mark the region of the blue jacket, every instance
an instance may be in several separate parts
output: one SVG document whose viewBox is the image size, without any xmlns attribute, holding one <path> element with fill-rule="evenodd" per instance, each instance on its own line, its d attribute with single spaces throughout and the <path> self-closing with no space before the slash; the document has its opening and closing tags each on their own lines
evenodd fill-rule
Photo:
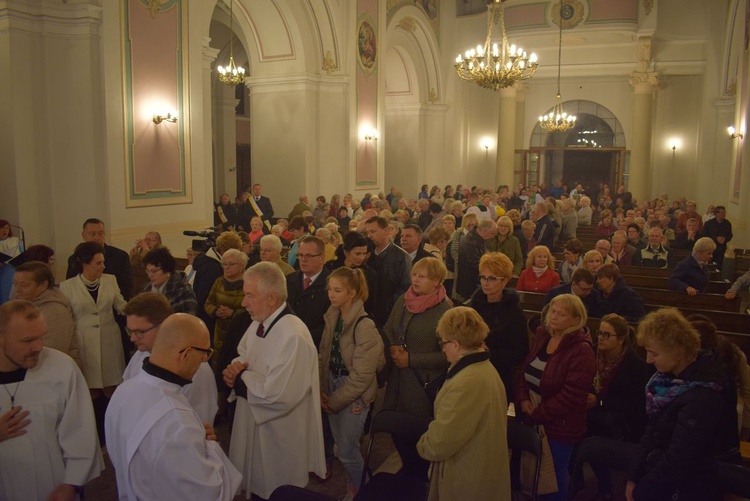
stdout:
<svg viewBox="0 0 750 501">
<path fill-rule="evenodd" d="M 684 291 L 689 287 L 693 287 L 702 293 L 706 288 L 710 279 L 710 272 L 706 266 L 701 266 L 692 254 L 678 264 L 669 276 L 669 285 L 671 289 L 679 291 Z"/>
</svg>

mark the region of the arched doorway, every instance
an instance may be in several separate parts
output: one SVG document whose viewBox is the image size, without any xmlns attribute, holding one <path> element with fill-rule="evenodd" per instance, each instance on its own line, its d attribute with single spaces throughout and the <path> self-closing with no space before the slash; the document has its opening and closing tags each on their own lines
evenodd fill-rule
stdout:
<svg viewBox="0 0 750 501">
<path fill-rule="evenodd" d="M 549 133 L 536 124 L 532 133 L 529 150 L 525 152 L 524 167 L 521 180 L 527 185 L 544 184 L 550 186 L 561 179 L 571 190 L 578 182 L 589 188 L 604 183 L 614 186 L 627 183 L 629 154 L 626 148 L 624 131 L 617 117 L 605 107 L 592 101 L 578 100 L 563 103 L 565 111 L 577 116 L 576 125 L 564 133 Z"/>
</svg>

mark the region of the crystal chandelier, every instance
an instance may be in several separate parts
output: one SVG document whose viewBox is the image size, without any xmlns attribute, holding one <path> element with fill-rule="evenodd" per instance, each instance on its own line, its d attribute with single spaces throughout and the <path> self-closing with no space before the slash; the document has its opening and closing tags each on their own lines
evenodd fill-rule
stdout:
<svg viewBox="0 0 750 501">
<path fill-rule="evenodd" d="M 234 37 L 233 26 L 233 0 L 230 0 L 230 57 L 228 66 L 218 66 L 217 70 L 219 73 L 219 80 L 227 85 L 234 86 L 244 82 L 245 74 L 245 69 L 236 65 L 233 58 L 233 41 Z"/>
<path fill-rule="evenodd" d="M 558 64 L 556 103 L 551 112 L 543 116 L 539 116 L 539 126 L 552 133 L 566 131 L 575 126 L 576 116 L 570 115 L 563 111 L 560 90 L 561 60 L 563 9 L 563 0 L 560 0 L 559 39 Z"/>
<path fill-rule="evenodd" d="M 458 75 L 462 79 L 495 91 L 512 86 L 518 81 L 527 79 L 533 76 L 538 66 L 536 54 L 529 55 L 521 48 L 514 45 L 509 45 L 504 24 L 504 18 L 502 4 L 505 0 L 494 0 L 488 6 L 488 28 L 487 37 L 483 47 L 467 50 L 464 55 L 459 54 L 454 65 Z M 497 43 L 491 44 L 493 26 L 499 22 L 502 32 L 502 41 L 500 47 Z"/>
</svg>

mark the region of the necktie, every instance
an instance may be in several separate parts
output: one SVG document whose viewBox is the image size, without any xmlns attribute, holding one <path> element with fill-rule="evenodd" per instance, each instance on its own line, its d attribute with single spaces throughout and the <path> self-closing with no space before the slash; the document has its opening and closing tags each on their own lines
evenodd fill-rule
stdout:
<svg viewBox="0 0 750 501">
<path fill-rule="evenodd" d="M 305 290 L 309 287 L 311 283 L 311 279 L 308 277 L 304 277 L 303 284 L 303 289 Z"/>
<path fill-rule="evenodd" d="M 263 338 L 264 336 L 264 328 L 263 323 L 260 323 L 257 329 L 256 334 L 258 337 Z"/>
</svg>

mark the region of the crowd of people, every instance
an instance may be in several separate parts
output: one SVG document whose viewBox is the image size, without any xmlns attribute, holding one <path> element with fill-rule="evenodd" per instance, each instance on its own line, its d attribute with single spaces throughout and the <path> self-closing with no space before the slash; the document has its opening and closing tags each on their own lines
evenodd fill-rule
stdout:
<svg viewBox="0 0 750 501">
<path fill-rule="evenodd" d="M 0 461 L 0 499 L 73 499 L 103 468 L 101 444 L 113 463 L 121 499 L 232 499 L 237 492 L 267 500 L 279 485 L 306 486 L 311 472 L 324 481 L 331 477 L 335 455 L 347 473 L 347 499 L 357 497 L 365 467 L 359 444 L 379 391 L 384 391 L 383 408 L 432 420 L 418 442 L 393 437 L 406 475 L 427 480 L 426 462 L 431 462 L 430 499 L 509 499 L 511 487 L 506 425 L 509 402 L 518 420 L 544 430 L 555 487 L 545 499 L 567 499 L 575 447 L 588 435 L 641 444 L 625 489 L 627 500 L 685 499 L 710 500 L 717 496 L 715 460 L 737 462 L 740 435 L 750 435 L 750 412 L 737 413 L 738 398 L 750 405 L 750 369 L 742 352 L 719 335 L 708 318 L 685 318 L 678 310 L 665 308 L 646 314 L 643 300 L 620 273 L 620 267 L 672 268 L 669 286 L 690 296 L 703 293 L 710 280 L 709 263 L 721 267 L 733 230 L 721 205 L 700 216 L 693 201 L 662 198 L 638 203 L 621 185 L 613 194 L 604 183 L 590 191 L 557 183 L 552 187 L 423 187 L 413 200 L 396 189 L 357 200 L 351 195 L 318 196 L 314 207 L 303 193 L 287 218 L 277 218 L 260 184 L 249 187 L 233 204 L 225 193 L 214 207 L 215 238 L 187 251 L 188 267 L 183 271 L 157 232 L 148 232 L 128 253 L 107 244 L 104 222 L 91 218 L 83 223 L 82 240 L 68 260 L 67 279 L 57 286 L 53 276 L 54 250 L 40 244 L 25 248 L 0 219 L 0 247 L 12 260 L 0 268 L 11 280 L 0 293 Z M 545 309 L 527 324 L 520 293 L 545 295 Z M 214 424 L 224 419 L 232 422 L 228 455 L 217 445 Z M 592 464 L 603 500 L 614 491 L 609 471 Z M 599 240 L 589 250 L 577 236 L 581 227 L 590 225 Z M 725 293 L 730 300 L 750 284 L 749 272 Z M 148 280 L 134 291 L 132 269 L 141 267 Z M 688 256 L 676 263 L 673 249 L 688 249 Z M 602 319 L 595 333 L 586 326 L 591 317 Z"/>
</svg>

